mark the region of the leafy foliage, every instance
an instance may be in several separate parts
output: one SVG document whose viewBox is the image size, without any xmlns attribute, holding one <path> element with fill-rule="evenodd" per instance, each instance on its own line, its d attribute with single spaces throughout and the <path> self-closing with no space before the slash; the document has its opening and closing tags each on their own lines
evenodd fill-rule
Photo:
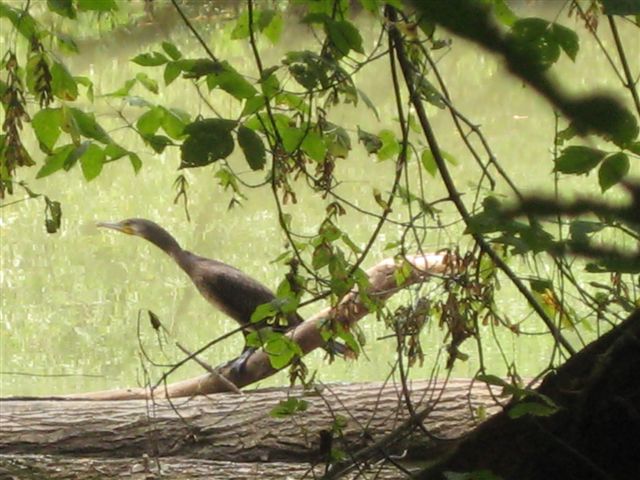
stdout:
<svg viewBox="0 0 640 480">
<path fill-rule="evenodd" d="M 360 0 L 359 5 L 376 21 L 377 35 L 368 34 L 351 12 L 353 1 L 299 1 L 300 18 L 291 17 L 278 3 L 253 2 L 233 19 L 221 37 L 244 50 L 242 56 L 231 54 L 226 43 L 216 44 L 200 31 L 196 47 L 164 39 L 130 59 L 135 72 L 111 93 L 95 92 L 91 78 L 75 76 L 63 55 L 50 51 L 55 44 L 67 52 L 78 52 L 80 42 L 48 25 L 29 1 L 23 10 L 0 2 L 0 21 L 19 38 L 3 58 L 0 90 L 5 116 L 0 143 L 0 193 L 14 194 L 14 187 L 44 202 L 46 231 L 57 232 L 63 223 L 61 203 L 33 192 L 17 179 L 25 167 L 37 165 L 37 179 L 79 168 L 87 183 L 106 172 L 110 163 L 127 159 L 136 173 L 144 166 L 139 154 L 118 144 L 121 128 L 108 128 L 101 114 L 105 99 L 117 109 L 119 126 L 136 135 L 142 155 L 164 155 L 180 170 L 175 187 L 186 208 L 188 175 L 211 175 L 215 189 L 230 198 L 229 207 L 242 203 L 247 188 L 261 188 L 272 198 L 287 247 L 276 261 L 289 270 L 278 287 L 277 299 L 256 309 L 250 321 L 268 326 L 247 335 L 247 345 L 266 350 L 273 369 L 293 365 L 291 379 L 305 379 L 301 347 L 272 327 L 312 299 L 325 299 L 334 308 L 351 292 L 390 329 L 402 367 L 420 368 L 425 357 L 422 347 L 425 331 L 442 330 L 445 370 L 474 356 L 464 345 L 471 338 L 481 354 L 486 331 L 504 330 L 516 335 L 529 333 L 535 317 L 568 356 L 573 350 L 563 331 L 591 334 L 639 305 L 631 275 L 640 272 L 638 187 L 631 181 L 640 147 L 634 76 L 621 69 L 619 90 L 628 94 L 635 111 L 608 94 L 567 95 L 564 86 L 574 81 L 566 74 L 558 78 L 553 68 L 564 56 L 574 62 L 582 52 L 578 35 L 560 19 L 520 18 L 505 0 L 415 2 L 416 12 L 404 11 L 403 1 Z M 554 196 L 525 196 L 493 150 L 481 127 L 461 112 L 439 69 L 438 55 L 456 47 L 461 36 L 500 58 L 514 75 L 549 102 L 549 124 L 555 110 L 569 122 L 548 141 L 554 153 L 532 167 L 549 171 L 558 187 Z M 395 260 L 394 278 L 399 289 L 416 273 L 404 256 L 411 251 L 425 252 L 447 243 L 456 259 L 455 274 L 448 272 L 436 282 L 440 289 L 419 288 L 407 303 L 391 311 L 369 293 L 369 280 L 363 267 L 382 242 Z M 516 401 L 509 408 L 511 417 L 554 415 L 558 405 L 521 385 L 514 365 L 505 362 L 511 381 L 484 371 L 481 357 L 478 379 L 499 387 Z M 60 22 L 112 18 L 124 4 L 113 0 L 48 0 L 45 8 Z M 354 168 L 354 155 L 364 155 L 374 168 L 388 168 L 389 183 L 369 187 L 367 167 L 358 172 L 366 189 L 363 205 L 349 197 L 342 172 Z M 367 340 L 362 332 L 328 317 L 320 332 L 326 342 L 339 337 L 356 354 Z M 638 15 L 637 2 L 601 0 L 579 17 L 595 32 L 600 9 L 611 15 Z M 312 33 L 316 41 L 287 43 L 282 58 L 265 62 L 264 54 L 293 22 Z M 372 102 L 359 80 L 367 74 L 389 77 L 388 93 L 396 108 Z M 298 230 L 295 204 L 308 195 L 323 208 L 316 229 Z M 433 112 L 450 114 L 460 138 L 453 146 L 439 141 L 440 129 L 431 124 Z M 164 92 L 195 91 L 202 101 L 184 111 L 168 104 Z M 566 200 L 561 192 L 577 178 L 596 188 L 595 193 Z M 281 418 L 306 411 L 307 402 L 291 398 L 270 413 Z M 507 282 L 517 294 L 515 314 L 496 299 L 496 293 Z M 371 237 L 362 239 L 345 228 L 344 215 L 360 218 Z M 461 187 L 455 167 L 476 172 L 474 186 Z M 40 151 L 29 151 L 22 142 L 26 130 L 36 138 Z M 348 114 L 359 107 L 372 118 L 353 122 Z M 616 42 L 616 56 L 624 64 L 631 51 Z M 328 458 L 339 461 L 345 452 L 329 447 Z M 337 417 L 330 433 L 339 433 L 346 423 Z M 491 478 L 491 473 L 477 473 L 456 478 Z M 517 124 L 503 126 L 510 135 L 519 135 Z M 575 280 L 578 268 L 593 282 Z M 220 97 L 229 108 L 221 114 L 217 108 Z M 198 32 L 203 26 L 194 21 L 189 27 Z M 615 197 L 625 190 L 629 196 L 623 201 Z"/>
</svg>

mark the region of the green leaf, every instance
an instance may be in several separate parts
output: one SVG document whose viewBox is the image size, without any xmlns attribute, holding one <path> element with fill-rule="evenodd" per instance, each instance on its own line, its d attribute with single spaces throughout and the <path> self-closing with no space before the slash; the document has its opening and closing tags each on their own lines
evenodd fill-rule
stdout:
<svg viewBox="0 0 640 480">
<path fill-rule="evenodd" d="M 614 143 L 621 148 L 625 148 L 637 138 L 640 130 L 635 116 L 614 98 L 598 94 L 589 96 L 573 102 L 572 108 L 574 116 L 573 124 L 578 131 L 582 133 L 589 131 L 594 131 L 603 138 Z"/>
<path fill-rule="evenodd" d="M 33 94 L 37 94 L 38 84 L 40 68 L 40 64 L 44 64 L 50 69 L 51 66 L 47 56 L 44 54 L 33 54 L 27 59 L 26 70 L 26 84 L 29 92 Z"/>
<path fill-rule="evenodd" d="M 75 54 L 79 53 L 78 47 L 73 37 L 70 35 L 60 32 L 55 32 L 54 34 L 57 41 L 58 48 L 62 51 L 67 54 Z"/>
<path fill-rule="evenodd" d="M 371 110 L 372 110 L 377 119 L 380 120 L 380 117 L 377 109 L 375 105 L 372 101 L 362 90 L 358 89 L 357 90 L 358 94 L 367 107 Z"/>
<path fill-rule="evenodd" d="M 81 11 L 93 11 L 104 12 L 117 11 L 118 7 L 115 0 L 77 0 L 78 8 Z"/>
<path fill-rule="evenodd" d="M 428 173 L 433 177 L 435 177 L 438 171 L 434 156 L 428 148 L 424 149 L 421 155 L 421 161 L 423 166 Z"/>
<path fill-rule="evenodd" d="M 13 8 L 0 1 L 0 18 L 7 18 L 22 36 L 29 41 L 31 41 L 33 37 L 40 38 L 40 33 L 38 28 L 38 24 L 30 14 L 25 10 Z"/>
<path fill-rule="evenodd" d="M 237 137 L 239 146 L 240 146 L 244 154 L 246 160 L 252 170 L 260 170 L 264 168 L 266 161 L 266 151 L 261 137 L 253 130 L 242 125 L 238 129 Z"/>
<path fill-rule="evenodd" d="M 640 156 L 640 142 L 633 142 L 626 146 L 627 149 L 633 153 Z"/>
<path fill-rule="evenodd" d="M 438 108 L 443 109 L 446 107 L 446 104 L 443 97 L 439 91 L 423 76 L 418 79 L 418 91 L 425 100 Z"/>
<path fill-rule="evenodd" d="M 279 69 L 276 65 L 262 71 L 260 83 L 262 93 L 269 99 L 273 97 L 280 92 L 280 83 L 278 78 L 275 72 Z"/>
<path fill-rule="evenodd" d="M 625 153 L 617 152 L 606 156 L 599 169 L 598 174 L 598 179 L 602 192 L 604 192 L 619 182 L 625 177 L 629 170 L 630 166 L 629 158 Z"/>
<path fill-rule="evenodd" d="M 333 255 L 333 252 L 329 244 L 323 242 L 318 245 L 314 250 L 312 257 L 312 266 L 315 271 L 319 270 L 324 267 L 328 265 Z"/>
<path fill-rule="evenodd" d="M 76 81 L 64 65 L 60 62 L 54 61 L 51 69 L 52 79 L 52 90 L 54 95 L 59 98 L 68 101 L 72 101 L 76 99 L 78 95 L 78 89 Z"/>
<path fill-rule="evenodd" d="M 77 83 L 84 86 L 86 89 L 86 96 L 89 101 L 93 103 L 94 100 L 93 83 L 89 78 L 82 76 L 75 76 L 74 78 Z"/>
<path fill-rule="evenodd" d="M 572 30 L 556 23 L 551 24 L 551 33 L 562 49 L 571 59 L 573 61 L 575 61 L 579 48 L 579 36 Z"/>
<path fill-rule="evenodd" d="M 518 388 L 505 380 L 495 375 L 491 374 L 478 374 L 476 377 L 477 380 L 482 381 L 490 385 L 498 386 L 503 388 L 506 393 L 513 394 L 518 394 L 522 392 L 522 389 Z"/>
<path fill-rule="evenodd" d="M 289 72 L 298 83 L 307 90 L 313 90 L 320 84 L 326 84 L 328 80 L 327 73 L 327 66 L 326 61 L 313 52 L 307 51 L 298 52 L 295 51 L 287 53 L 282 63 L 288 67 Z"/>
<path fill-rule="evenodd" d="M 131 153 L 116 143 L 110 143 L 105 147 L 104 151 L 105 155 L 113 161 L 123 157 Z"/>
<path fill-rule="evenodd" d="M 331 41 L 341 55 L 342 56 L 347 55 L 351 49 L 361 54 L 364 54 L 363 44 L 363 40 L 358 29 L 350 22 L 346 20 L 341 20 L 337 21 L 333 20 L 327 20 L 325 24 L 326 31 Z"/>
<path fill-rule="evenodd" d="M 605 228 L 605 224 L 598 222 L 587 221 L 581 220 L 576 220 L 571 222 L 569 229 L 571 240 L 575 242 L 582 243 L 587 243 L 589 240 L 589 235 L 600 231 Z"/>
<path fill-rule="evenodd" d="M 161 107 L 164 113 L 161 124 L 164 131 L 173 139 L 178 139 L 182 137 L 187 123 L 190 121 L 190 117 L 186 112 L 174 108 L 168 109 Z"/>
<path fill-rule="evenodd" d="M 165 115 L 165 110 L 161 107 L 157 106 L 150 109 L 139 117 L 136 123 L 137 130 L 143 135 L 151 135 L 155 134 L 161 125 Z"/>
<path fill-rule="evenodd" d="M 327 121 L 327 129 L 324 133 L 328 148 L 329 154 L 337 158 L 346 158 L 351 148 L 351 141 L 347 131 L 343 128 Z"/>
<path fill-rule="evenodd" d="M 166 86 L 170 85 L 180 74 L 182 70 L 180 62 L 175 61 L 173 62 L 168 62 L 165 67 L 163 78 Z"/>
<path fill-rule="evenodd" d="M 158 91 L 158 83 L 154 80 L 150 78 L 147 74 L 141 72 L 136 75 L 136 80 L 142 84 L 147 90 L 157 95 Z"/>
<path fill-rule="evenodd" d="M 561 146 L 567 141 L 573 138 L 578 134 L 573 124 L 569 124 L 566 128 L 557 132 L 556 137 L 556 145 Z"/>
<path fill-rule="evenodd" d="M 456 157 L 449 153 L 449 152 L 443 150 L 439 150 L 444 160 L 450 164 L 454 166 L 458 166 L 459 162 Z"/>
<path fill-rule="evenodd" d="M 490 233 L 500 231 L 511 231 L 513 230 L 505 219 L 501 212 L 501 204 L 494 196 L 488 196 L 483 201 L 483 211 L 476 214 L 471 217 L 465 233 Z"/>
<path fill-rule="evenodd" d="M 48 156 L 43 167 L 37 172 L 36 178 L 39 179 L 47 176 L 63 168 L 69 156 L 75 149 L 75 145 L 69 144 L 56 149 L 52 155 Z"/>
<path fill-rule="evenodd" d="M 530 402 L 522 401 L 517 403 L 509 409 L 508 413 L 509 417 L 513 419 L 521 417 L 525 415 L 540 416 L 549 416 L 555 414 L 558 410 L 558 408 L 554 406 L 538 402 Z"/>
<path fill-rule="evenodd" d="M 262 94 L 257 94 L 250 98 L 246 99 L 244 107 L 241 114 L 242 117 L 246 116 L 251 115 L 263 109 L 266 104 L 265 98 Z"/>
<path fill-rule="evenodd" d="M 285 418 L 297 413 L 306 411 L 308 409 L 309 403 L 305 400 L 292 397 L 288 398 L 288 399 L 279 401 L 278 405 L 272 408 L 269 415 L 274 418 Z"/>
<path fill-rule="evenodd" d="M 308 131 L 304 137 L 301 146 L 302 151 L 309 156 L 309 157 L 317 162 L 323 162 L 327 152 L 327 147 L 322 136 L 317 131 Z"/>
<path fill-rule="evenodd" d="M 303 129 L 295 127 L 291 127 L 287 125 L 278 125 L 280 135 L 282 139 L 284 147 L 287 153 L 292 153 L 298 149 L 299 149 L 301 145 L 304 138 L 305 133 Z"/>
<path fill-rule="evenodd" d="M 143 137 L 146 143 L 148 143 L 151 147 L 156 153 L 163 153 L 167 146 L 172 144 L 171 140 L 167 137 L 162 135 L 145 135 Z"/>
<path fill-rule="evenodd" d="M 297 343 L 288 337 L 278 333 L 269 337 L 264 347 L 265 350 L 268 354 L 271 366 L 276 370 L 280 370 L 290 364 L 292 360 L 296 357 L 302 356 L 302 352 Z"/>
<path fill-rule="evenodd" d="M 630 15 L 640 15 L 640 0 L 602 0 L 602 4 L 604 8 L 604 14 L 609 15 L 627 16 Z"/>
<path fill-rule="evenodd" d="M 263 33 L 271 42 L 272 44 L 276 44 L 279 40 L 281 36 L 283 30 L 284 24 L 284 20 L 280 12 L 276 12 L 268 25 L 264 28 Z"/>
<path fill-rule="evenodd" d="M 45 223 L 46 231 L 51 234 L 56 233 L 59 229 L 61 225 L 62 211 L 60 202 L 49 199 L 49 197 L 45 196 L 46 207 L 45 210 Z"/>
<path fill-rule="evenodd" d="M 275 43 L 274 38 L 278 38 L 279 34 L 278 29 L 282 30 L 282 19 L 279 13 L 270 9 L 264 9 L 266 10 L 254 11 L 253 16 L 253 26 L 254 34 L 263 31 L 269 27 L 271 27 L 270 31 L 265 33 L 271 41 Z M 249 20 L 248 12 L 244 11 L 239 17 L 234 28 L 231 33 L 231 39 L 244 39 L 250 37 Z M 272 26 L 274 19 L 279 25 Z"/>
<path fill-rule="evenodd" d="M 250 34 L 248 12 L 245 11 L 239 16 L 235 26 L 231 33 L 230 38 L 235 40 L 248 38 Z"/>
<path fill-rule="evenodd" d="M 638 138 L 640 131 L 636 117 L 632 113 L 625 109 L 613 113 L 610 120 L 610 134 L 605 137 L 621 148 L 625 148 Z"/>
<path fill-rule="evenodd" d="M 162 45 L 163 50 L 167 53 L 172 60 L 178 60 L 182 58 L 182 54 L 179 50 L 175 45 L 174 43 L 168 41 L 164 41 L 163 40 Z"/>
<path fill-rule="evenodd" d="M 494 0 L 490 3 L 492 4 L 493 12 L 497 19 L 504 25 L 509 27 L 513 25 L 518 18 L 511 9 L 505 0 Z"/>
<path fill-rule="evenodd" d="M 331 21 L 331 17 L 326 13 L 316 12 L 312 12 L 306 15 L 301 21 L 302 23 L 309 24 L 318 23 L 324 25 Z"/>
<path fill-rule="evenodd" d="M 444 479 L 447 480 L 504 480 L 503 477 L 496 475 L 488 470 L 474 470 L 473 472 L 467 473 L 461 473 L 448 471 L 443 473 Z"/>
<path fill-rule="evenodd" d="M 360 0 L 360 2 L 363 8 L 369 12 L 377 15 L 378 14 L 382 4 L 381 0 Z"/>
<path fill-rule="evenodd" d="M 94 143 L 91 143 L 80 158 L 81 169 L 86 180 L 90 181 L 99 175 L 102 170 L 105 158 L 104 150 Z"/>
<path fill-rule="evenodd" d="M 256 88 L 231 66 L 228 62 L 224 61 L 219 63 L 219 67 L 218 71 L 207 74 L 207 84 L 210 90 L 216 87 L 219 87 L 239 100 L 247 99 L 252 97 L 257 94 Z"/>
<path fill-rule="evenodd" d="M 612 253 L 601 258 L 595 263 L 588 263 L 585 269 L 587 272 L 594 273 L 614 272 L 623 274 L 626 273 L 634 275 L 640 273 L 640 260 L 637 255 L 631 256 L 627 254 L 618 254 Z M 633 308 L 624 308 L 630 313 Z"/>
<path fill-rule="evenodd" d="M 515 49 L 521 56 L 527 60 L 530 65 L 536 67 L 540 70 L 545 70 L 558 60 L 561 51 L 557 40 L 552 32 L 550 22 L 539 18 L 524 18 L 516 21 L 511 28 L 510 33 L 510 41 Z"/>
<path fill-rule="evenodd" d="M 91 144 L 90 140 L 86 140 L 77 145 L 76 147 L 67 158 L 64 163 L 63 168 L 67 171 L 71 170 L 86 151 Z"/>
<path fill-rule="evenodd" d="M 226 158 L 233 152 L 234 146 L 234 140 L 231 134 L 237 123 L 233 120 L 221 119 L 205 119 L 193 122 L 185 127 L 184 132 L 188 137 L 183 143 L 181 147 L 181 161 L 180 168 L 190 168 L 208 165 L 220 159 Z"/>
<path fill-rule="evenodd" d="M 321 225 L 319 231 L 320 237 L 328 242 L 334 242 L 342 237 L 342 232 L 333 222 L 329 220 L 325 220 Z"/>
<path fill-rule="evenodd" d="M 124 97 L 128 96 L 130 92 L 133 87 L 137 82 L 136 79 L 129 79 L 124 82 L 124 83 L 122 87 L 115 91 L 110 93 L 106 94 L 107 96 L 118 97 Z"/>
<path fill-rule="evenodd" d="M 72 0 L 47 0 L 47 5 L 49 10 L 61 16 L 66 17 L 70 19 L 76 19 L 76 11 L 74 6 Z"/>
<path fill-rule="evenodd" d="M 133 169 L 134 169 L 134 173 L 136 173 L 137 174 L 142 167 L 142 162 L 139 156 L 133 152 L 129 152 L 128 156 Z"/>
<path fill-rule="evenodd" d="M 78 128 L 80 134 L 87 138 L 93 139 L 105 144 L 112 143 L 111 139 L 107 133 L 96 121 L 93 113 L 88 114 L 74 107 L 69 107 L 68 111 L 69 111 Z"/>
<path fill-rule="evenodd" d="M 258 12 L 254 19 L 257 23 L 258 30 L 263 31 L 272 21 L 276 14 L 275 10 L 270 9 L 266 9 Z"/>
<path fill-rule="evenodd" d="M 394 132 L 385 129 L 379 133 L 379 137 L 382 142 L 382 146 L 377 153 L 379 160 L 383 161 L 389 159 L 393 158 L 399 154 L 401 150 L 401 147 L 395 136 Z"/>
<path fill-rule="evenodd" d="M 198 59 L 182 59 L 177 61 L 181 69 L 184 73 L 184 78 L 193 79 L 197 79 L 207 75 L 210 73 L 223 71 L 220 63 L 207 58 L 200 58 Z"/>
<path fill-rule="evenodd" d="M 593 148 L 582 146 L 571 146 L 564 149 L 560 155 L 555 161 L 554 171 L 567 174 L 587 174 L 601 162 L 607 153 Z"/>
<path fill-rule="evenodd" d="M 364 146 L 368 154 L 374 154 L 379 151 L 383 144 L 380 138 L 377 136 L 360 129 L 358 125 L 358 139 Z"/>
<path fill-rule="evenodd" d="M 261 322 L 266 319 L 274 317 L 278 312 L 277 308 L 270 302 L 266 302 L 268 303 L 261 304 L 255 309 L 251 316 L 250 321 L 252 324 Z"/>
<path fill-rule="evenodd" d="M 141 66 L 147 67 L 158 66 L 166 64 L 169 60 L 165 55 L 159 52 L 153 52 L 147 53 L 140 54 L 133 58 L 131 61 Z"/>
<path fill-rule="evenodd" d="M 32 120 L 32 125 L 37 139 L 38 139 L 41 150 L 46 153 L 51 153 L 61 133 L 62 114 L 60 109 L 44 108 L 36 113 Z"/>
</svg>

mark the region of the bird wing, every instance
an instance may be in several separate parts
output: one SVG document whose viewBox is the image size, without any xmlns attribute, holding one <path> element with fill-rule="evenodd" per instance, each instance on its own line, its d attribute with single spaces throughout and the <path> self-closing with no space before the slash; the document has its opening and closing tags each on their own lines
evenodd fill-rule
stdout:
<svg viewBox="0 0 640 480">
<path fill-rule="evenodd" d="M 207 300 L 242 325 L 250 323 L 250 318 L 258 306 L 270 302 L 276 298 L 273 292 L 264 285 L 236 268 L 218 261 L 203 258 L 197 263 L 197 267 L 191 276 L 196 286 Z M 288 327 L 274 329 L 278 330 L 286 330 L 302 322 L 301 318 L 296 314 L 288 318 Z"/>
</svg>

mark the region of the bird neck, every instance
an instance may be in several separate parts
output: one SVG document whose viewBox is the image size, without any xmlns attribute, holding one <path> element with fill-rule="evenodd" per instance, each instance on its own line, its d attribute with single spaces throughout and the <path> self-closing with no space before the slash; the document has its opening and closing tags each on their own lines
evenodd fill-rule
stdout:
<svg viewBox="0 0 640 480">
<path fill-rule="evenodd" d="M 145 236 L 146 240 L 152 243 L 172 257 L 177 260 L 183 250 L 176 240 L 165 230 L 157 225 L 157 227 L 153 233 L 153 235 Z"/>
</svg>

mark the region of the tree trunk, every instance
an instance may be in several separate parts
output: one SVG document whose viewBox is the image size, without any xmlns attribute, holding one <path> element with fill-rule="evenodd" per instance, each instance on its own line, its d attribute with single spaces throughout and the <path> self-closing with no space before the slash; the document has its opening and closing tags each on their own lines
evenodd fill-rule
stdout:
<svg viewBox="0 0 640 480">
<path fill-rule="evenodd" d="M 349 452 L 363 448 L 381 439 L 408 420 L 407 407 L 399 385 L 375 383 L 343 385 L 328 385 L 306 393 L 301 389 L 269 389 L 253 392 L 240 396 L 228 393 L 171 402 L 167 400 L 106 402 L 90 401 L 3 401 L 0 405 L 0 454 L 28 454 L 134 458 L 179 456 L 208 460 L 242 462 L 271 461 L 321 462 L 320 441 L 322 432 L 331 432 L 336 416 L 346 420 L 341 436 L 336 435 L 333 446 Z M 446 438 L 459 437 L 479 424 L 475 414 L 478 407 L 491 405 L 489 413 L 497 410 L 487 386 L 462 379 L 442 383 L 414 382 L 410 387 L 410 397 L 418 410 L 434 405 L 424 424 L 434 435 Z M 269 414 L 276 405 L 289 398 L 297 398 L 309 403 L 305 412 L 281 418 L 275 418 Z M 398 443 L 392 451 L 397 452 L 410 448 L 423 450 L 425 439 L 417 436 Z"/>
<path fill-rule="evenodd" d="M 569 480 L 627 480 L 640 478 L 640 310 L 636 310 L 628 319 L 572 357 L 554 373 L 548 375 L 538 389 L 538 393 L 549 398 L 559 407 L 556 413 L 546 416 L 525 415 L 514 419 L 508 414 L 524 402 L 543 403 L 541 397 L 531 396 L 513 404 L 481 425 L 459 445 L 454 453 L 441 463 L 423 471 L 419 478 L 437 480 L 445 478 L 444 471 L 466 472 L 483 469 L 491 471 L 505 479 L 534 480 L 558 479 Z"/>
</svg>

